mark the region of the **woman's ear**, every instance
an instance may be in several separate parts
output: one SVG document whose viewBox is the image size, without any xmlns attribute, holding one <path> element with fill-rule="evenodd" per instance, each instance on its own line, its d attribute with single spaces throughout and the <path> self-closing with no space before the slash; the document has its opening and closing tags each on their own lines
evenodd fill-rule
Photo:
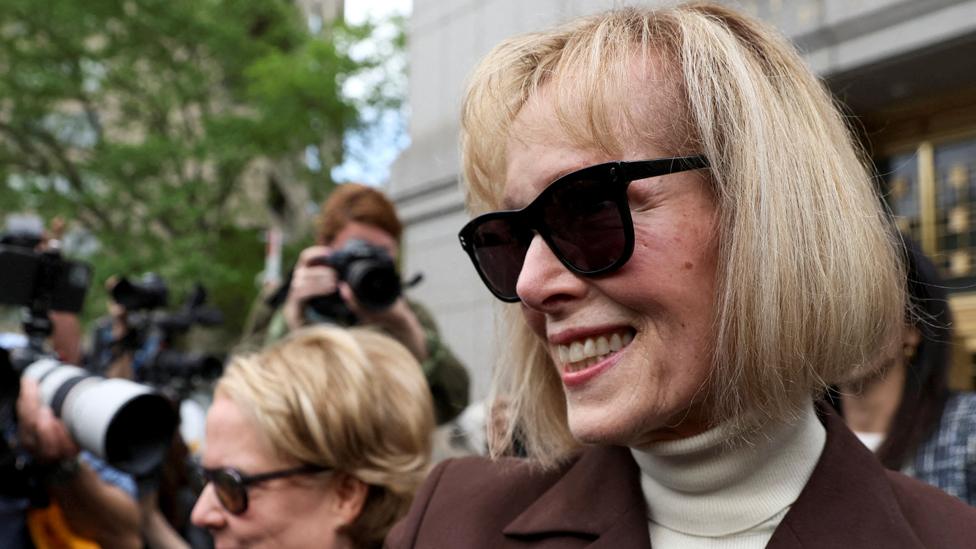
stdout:
<svg viewBox="0 0 976 549">
<path fill-rule="evenodd" d="M 921 330 L 911 324 L 903 329 L 903 341 L 905 346 L 910 346 L 913 350 L 916 349 L 921 342 L 922 338 Z"/>
<path fill-rule="evenodd" d="M 343 525 L 348 525 L 355 521 L 362 511 L 368 492 L 369 487 L 366 483 L 351 475 L 337 472 L 333 477 L 332 485 L 335 496 L 334 504 L 336 515 L 341 521 Z"/>
</svg>

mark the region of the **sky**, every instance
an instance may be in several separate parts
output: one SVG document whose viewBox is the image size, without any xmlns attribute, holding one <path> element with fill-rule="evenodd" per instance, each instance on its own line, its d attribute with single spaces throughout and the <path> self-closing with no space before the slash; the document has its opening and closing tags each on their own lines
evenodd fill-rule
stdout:
<svg viewBox="0 0 976 549">
<path fill-rule="evenodd" d="M 360 23 L 370 16 L 374 17 L 387 15 L 396 13 L 406 15 L 412 10 L 412 0 L 346 0 L 345 5 L 345 16 L 348 21 L 352 23 Z"/>
<path fill-rule="evenodd" d="M 388 182 L 391 165 L 400 153 L 409 143 L 406 127 L 407 109 L 398 111 L 364 113 L 374 121 L 368 131 L 347 136 L 346 141 L 346 157 L 344 162 L 332 170 L 333 179 L 338 182 L 354 181 L 374 185 L 382 185 Z M 345 0 L 345 17 L 348 22 L 355 24 L 370 20 L 382 19 L 394 14 L 409 15 L 412 8 L 412 0 Z M 357 82 L 351 82 L 346 86 L 354 94 Z"/>
</svg>

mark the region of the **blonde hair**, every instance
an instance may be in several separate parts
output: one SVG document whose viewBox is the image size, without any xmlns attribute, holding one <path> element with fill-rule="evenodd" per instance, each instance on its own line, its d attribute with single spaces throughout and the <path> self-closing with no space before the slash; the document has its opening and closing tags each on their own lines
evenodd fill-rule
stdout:
<svg viewBox="0 0 976 549">
<path fill-rule="evenodd" d="M 434 418 L 430 393 L 420 366 L 409 351 L 393 339 L 369 329 L 316 326 L 299 330 L 259 353 L 233 357 L 217 385 L 216 393 L 232 399 L 241 409 L 249 411 L 274 451 L 285 460 L 325 466 L 354 477 L 370 486 L 367 498 L 360 516 L 344 530 L 360 548 L 379 544 L 393 523 L 405 513 L 417 487 L 425 477 L 429 463 Z"/>
<path fill-rule="evenodd" d="M 621 155 L 626 141 L 644 143 L 654 120 L 638 117 L 619 125 L 620 98 L 635 100 L 634 70 L 656 55 L 674 78 L 660 99 L 677 103 L 684 115 L 673 147 L 703 153 L 712 164 L 708 174 L 718 210 L 718 262 L 712 372 L 704 390 L 712 423 L 727 422 L 744 435 L 772 419 L 792 417 L 802 403 L 829 385 L 860 375 L 877 352 L 895 338 L 904 312 L 903 272 L 893 233 L 864 162 L 826 88 L 808 69 L 794 48 L 772 28 L 724 7 L 705 2 L 660 9 L 626 8 L 577 19 L 552 30 L 509 39 L 490 52 L 471 77 L 462 111 L 462 154 L 468 206 L 473 213 L 499 208 L 514 120 L 529 99 L 545 91 L 564 132 L 578 145 Z M 507 432 L 490 440 L 507 441 L 517 429 L 531 455 L 544 465 L 554 465 L 578 447 L 567 426 L 565 402 L 560 381 L 540 339 L 531 334 L 517 307 L 508 306 L 503 319 L 509 328 L 510 356 L 502 357 L 496 370 L 494 391 L 510 401 Z"/>
</svg>

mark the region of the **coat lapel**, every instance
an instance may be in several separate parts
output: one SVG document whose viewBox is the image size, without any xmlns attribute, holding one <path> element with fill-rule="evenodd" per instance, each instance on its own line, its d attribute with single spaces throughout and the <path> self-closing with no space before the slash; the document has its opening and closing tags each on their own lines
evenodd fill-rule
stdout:
<svg viewBox="0 0 976 549">
<path fill-rule="evenodd" d="M 872 453 L 860 443 L 831 409 L 821 405 L 818 409 L 827 430 L 827 441 L 823 452 L 807 484 L 775 532 L 766 548 L 773 549 L 786 549 L 800 547 L 852 547 L 919 548 L 924 547 L 909 526 L 898 504 L 885 471 Z"/>
<path fill-rule="evenodd" d="M 580 457 L 558 481 L 503 529 L 505 535 L 513 538 L 557 536 L 567 536 L 592 540 L 591 549 L 606 547 L 649 548 L 648 529 L 644 500 L 640 487 L 638 467 L 627 449 L 618 447 L 593 447 L 584 451 Z"/>
</svg>

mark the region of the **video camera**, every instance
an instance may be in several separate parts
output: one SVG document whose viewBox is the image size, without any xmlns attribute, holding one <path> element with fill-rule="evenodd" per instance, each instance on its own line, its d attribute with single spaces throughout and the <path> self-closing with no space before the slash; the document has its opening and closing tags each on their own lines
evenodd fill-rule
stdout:
<svg viewBox="0 0 976 549">
<path fill-rule="evenodd" d="M 132 281 L 124 277 L 114 284 L 110 292 L 113 300 L 123 306 L 128 311 L 146 311 L 166 307 L 168 300 L 168 289 L 163 279 L 157 273 L 147 273 L 139 279 Z"/>
<path fill-rule="evenodd" d="M 216 355 L 176 350 L 176 338 L 188 332 L 193 325 L 214 326 L 223 323 L 223 316 L 219 310 L 205 304 L 207 298 L 205 289 L 198 283 L 179 310 L 172 312 L 164 312 L 157 309 L 167 306 L 168 289 L 163 279 L 157 275 L 150 273 L 137 280 L 121 279 L 113 286 L 111 293 L 113 300 L 126 308 L 127 333 L 120 342 L 122 348 L 133 353 L 133 370 L 137 380 L 170 390 L 180 395 L 188 391 L 196 379 L 210 381 L 217 378 L 222 373 L 223 360 Z"/>
<path fill-rule="evenodd" d="M 0 237 L 0 303 L 23 306 L 25 311 L 23 322 L 25 337 L 19 342 L 0 347 L 0 377 L 4 381 L 0 398 L 0 432 L 7 434 L 14 430 L 21 375 L 35 380 L 39 386 L 41 399 L 64 423 L 71 436 L 79 445 L 117 468 L 138 476 L 148 474 L 162 462 L 177 424 L 175 412 L 168 400 L 147 386 L 120 379 L 107 379 L 92 375 L 83 369 L 62 363 L 46 350 L 46 339 L 54 330 L 48 314 L 50 310 L 77 312 L 81 310 L 90 280 L 91 270 L 88 265 L 63 259 L 57 249 L 34 251 L 42 239 L 41 230 L 22 230 L 16 228 Z M 31 472 L 29 464 L 17 458 L 12 444 L 5 437 L 0 448 L 0 482 L 6 494 L 28 485 Z"/>
<path fill-rule="evenodd" d="M 49 310 L 77 313 L 81 310 L 91 279 L 91 267 L 85 263 L 65 260 L 56 248 L 36 251 L 43 238 L 41 222 L 32 218 L 11 216 L 7 223 L 7 229 L 0 237 L 0 304 L 27 307 L 45 312 Z"/>
</svg>

